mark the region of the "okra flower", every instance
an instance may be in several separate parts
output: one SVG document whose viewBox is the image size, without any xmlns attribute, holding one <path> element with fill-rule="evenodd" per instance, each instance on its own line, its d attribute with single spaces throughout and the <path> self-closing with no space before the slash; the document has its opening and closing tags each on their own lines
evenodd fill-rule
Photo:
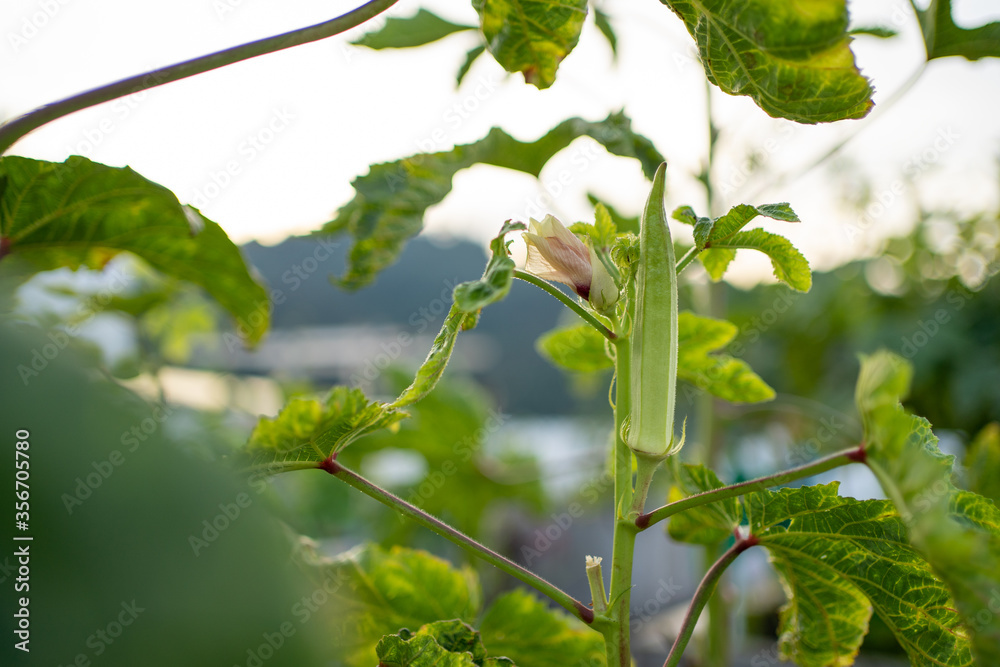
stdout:
<svg viewBox="0 0 1000 667">
<path fill-rule="evenodd" d="M 581 297 L 588 300 L 599 312 L 605 310 L 618 300 L 618 287 L 593 248 L 588 248 L 579 238 L 552 215 L 546 215 L 541 222 L 529 218 L 529 231 L 521 234 L 528 248 L 525 270 L 543 279 L 567 284 Z"/>
</svg>

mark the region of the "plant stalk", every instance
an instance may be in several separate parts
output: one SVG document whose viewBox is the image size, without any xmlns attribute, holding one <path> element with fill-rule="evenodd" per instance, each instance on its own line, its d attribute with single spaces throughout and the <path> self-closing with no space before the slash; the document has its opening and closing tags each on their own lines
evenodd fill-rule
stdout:
<svg viewBox="0 0 1000 667">
<path fill-rule="evenodd" d="M 633 497 L 632 474 L 632 452 L 621 435 L 624 423 L 631 410 L 631 379 L 630 375 L 631 351 L 630 337 L 624 336 L 618 340 L 616 348 L 614 478 L 615 519 L 610 584 L 610 596 L 609 615 L 611 626 L 605 634 L 606 651 L 608 667 L 631 667 L 630 638 L 630 599 L 635 542 L 638 531 L 633 521 L 622 515 L 632 504 Z"/>
<path fill-rule="evenodd" d="M 817 460 L 811 463 L 784 471 L 690 496 L 681 500 L 673 502 L 638 517 L 636 524 L 639 529 L 643 530 L 673 515 L 688 509 L 761 490 L 825 472 L 832 469 L 857 462 L 863 463 L 866 459 L 864 444 Z"/>
<path fill-rule="evenodd" d="M 0 125 L 0 154 L 4 153 L 15 143 L 29 133 L 52 121 L 83 109 L 158 86 L 249 59 L 329 37 L 356 27 L 394 5 L 399 0 L 371 0 L 358 8 L 329 21 L 234 47 L 131 77 L 77 94 L 68 98 L 45 105 L 12 120 Z"/>
<path fill-rule="evenodd" d="M 549 294 L 564 304 L 607 339 L 613 341 L 617 341 L 617 335 L 609 329 L 593 315 L 573 299 L 557 288 L 546 281 L 530 273 L 515 268 L 514 277 L 536 286 Z"/>
<path fill-rule="evenodd" d="M 752 536 L 738 540 L 726 553 L 709 568 L 697 589 L 685 616 L 679 633 L 665 662 L 663 667 L 677 667 L 693 632 L 698 619 L 705 606 L 714 593 L 719 580 L 727 568 L 740 554 L 758 543 L 757 537 Z"/>
<path fill-rule="evenodd" d="M 389 507 L 405 515 L 456 544 L 470 553 L 486 561 L 535 589 L 569 611 L 589 625 L 594 622 L 594 612 L 586 605 L 534 573 L 508 559 L 440 520 L 341 465 L 332 457 L 322 462 L 319 467 L 353 487 Z"/>
<path fill-rule="evenodd" d="M 683 269 L 687 267 L 696 257 L 700 252 L 697 246 L 693 246 L 677 261 L 676 268 L 676 273 L 679 275 Z"/>
</svg>

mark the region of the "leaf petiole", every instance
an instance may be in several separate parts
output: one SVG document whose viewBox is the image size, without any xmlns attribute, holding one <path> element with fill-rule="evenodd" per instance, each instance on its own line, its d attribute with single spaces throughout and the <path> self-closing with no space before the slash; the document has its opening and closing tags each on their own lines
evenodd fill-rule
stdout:
<svg viewBox="0 0 1000 667">
<path fill-rule="evenodd" d="M 595 617 L 592 609 L 536 574 L 517 564 L 440 520 L 343 466 L 332 457 L 322 462 L 318 467 L 374 499 L 412 519 L 467 551 L 520 580 L 551 599 L 589 625 L 594 623 Z"/>
<path fill-rule="evenodd" d="M 635 521 L 637 527 L 641 530 L 682 511 L 714 502 L 779 485 L 821 473 L 842 466 L 857 462 L 865 463 L 866 459 L 864 443 L 856 447 L 822 458 L 808 464 L 766 476 L 701 493 L 670 503 L 648 513 L 642 514 Z"/>
<path fill-rule="evenodd" d="M 683 620 L 682 625 L 663 667 L 676 667 L 679 663 L 693 632 L 699 616 L 713 594 L 722 575 L 728 567 L 741 553 L 758 544 L 757 538 L 752 535 L 738 540 L 707 572 L 699 585 Z"/>
<path fill-rule="evenodd" d="M 540 288 L 561 302 L 582 318 L 586 322 L 610 341 L 616 342 L 619 337 L 593 315 L 574 300 L 563 292 L 546 281 L 532 274 L 517 268 L 514 272 L 514 277 Z"/>
</svg>

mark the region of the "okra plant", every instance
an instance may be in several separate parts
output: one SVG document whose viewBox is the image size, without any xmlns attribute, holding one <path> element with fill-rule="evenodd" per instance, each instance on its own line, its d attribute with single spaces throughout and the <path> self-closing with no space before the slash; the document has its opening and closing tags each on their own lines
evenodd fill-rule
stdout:
<svg viewBox="0 0 1000 667">
<path fill-rule="evenodd" d="M 780 612 L 779 645 L 781 656 L 805 667 L 853 665 L 874 613 L 887 625 L 914 665 L 999 665 L 1000 652 L 1000 511 L 991 500 L 952 483 L 952 458 L 941 453 L 928 422 L 902 408 L 912 376 L 909 362 L 885 350 L 862 356 L 855 398 L 865 436 L 851 447 L 790 469 L 735 484 L 724 484 L 708 462 L 691 459 L 685 415 L 678 414 L 678 382 L 732 403 L 755 403 L 773 399 L 774 391 L 742 361 L 721 352 L 737 333 L 734 324 L 683 309 L 679 289 L 698 263 L 709 280 L 720 281 L 739 249 L 767 254 L 778 280 L 803 293 L 811 287 L 810 265 L 785 237 L 748 225 L 760 218 L 799 223 L 790 204 L 740 204 L 713 216 L 710 167 L 701 177 L 711 196 L 704 216 L 666 192 L 667 161 L 649 139 L 633 131 L 624 111 L 598 121 L 568 118 L 535 142 L 518 141 L 499 128 L 471 144 L 376 165 L 354 182 L 355 196 L 317 234 L 352 238 L 347 273 L 334 281 L 347 290 L 363 287 L 421 230 L 424 212 L 447 195 L 458 170 L 486 163 L 537 175 L 549 158 L 578 138 L 589 137 L 615 155 L 636 159 L 652 185 L 636 231 L 598 202 L 593 221 L 565 225 L 553 216 L 500 223 L 482 278 L 457 286 L 444 324 L 408 387 L 393 399 L 377 400 L 356 387 L 336 386 L 318 398 L 292 398 L 276 417 L 261 419 L 243 449 L 229 457 L 236 469 L 251 476 L 329 474 L 332 484 L 345 483 L 524 583 L 483 608 L 476 576 L 417 549 L 366 547 L 332 558 L 301 542 L 295 552 L 319 582 L 335 577 L 352 585 L 336 589 L 338 614 L 357 621 L 330 638 L 342 663 L 353 666 L 632 665 L 630 607 L 636 539 L 665 527 L 671 539 L 704 547 L 710 559 L 663 666 L 680 666 L 696 625 L 728 567 L 749 548 L 765 550 L 788 596 Z M 580 321 L 546 335 L 538 344 L 546 357 L 571 371 L 614 369 L 609 393 L 614 419 L 608 426 L 613 486 L 613 540 L 603 553 L 580 554 L 565 565 L 585 569 L 591 599 L 577 599 L 532 571 L 362 476 L 343 461 L 345 448 L 360 449 L 374 431 L 392 432 L 439 384 L 461 332 L 474 328 L 483 310 L 507 296 L 517 279 L 547 292 Z M 108 167 L 74 155 L 59 164 L 9 155 L 0 158 L 0 277 L 14 285 L 36 272 L 64 266 L 100 269 L 116 253 L 132 252 L 161 273 L 199 285 L 235 317 L 242 340 L 253 346 L 267 331 L 271 299 L 221 228 L 163 188 L 127 168 Z M 887 34 L 887 29 L 852 30 L 844 0 L 730 3 L 663 0 L 693 37 L 708 81 L 728 94 L 749 96 L 768 115 L 807 124 L 863 118 L 873 106 L 871 85 L 854 64 L 852 33 Z M 462 31 L 478 32 L 482 44 L 467 53 L 457 83 L 484 52 L 540 90 L 553 84 L 559 64 L 577 45 L 589 8 L 613 47 L 616 37 L 610 16 L 584 0 L 556 3 L 472 0 L 479 25 L 456 25 L 423 10 L 408 19 L 392 18 L 356 42 L 373 49 L 413 47 Z M 396 0 L 374 0 L 338 19 L 147 73 L 51 104 L 0 126 L 0 151 L 55 118 L 128 94 L 357 27 L 392 6 Z M 914 6 L 930 60 L 946 56 L 999 57 L 996 23 L 968 30 L 954 24 L 948 0 L 933 0 L 925 10 Z M 887 499 L 859 500 L 839 495 L 837 483 L 786 488 L 792 482 L 847 465 L 868 467 Z M 518 231 L 528 253 L 521 269 L 510 256 Z M 666 500 L 649 493 L 657 477 L 670 487 Z M 686 225 L 692 242 L 673 238 Z"/>
</svg>

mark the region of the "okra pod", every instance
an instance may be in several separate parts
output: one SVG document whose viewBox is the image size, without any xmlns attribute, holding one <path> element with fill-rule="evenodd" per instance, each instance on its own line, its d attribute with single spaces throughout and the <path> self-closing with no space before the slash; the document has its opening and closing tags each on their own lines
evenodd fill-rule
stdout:
<svg viewBox="0 0 1000 667">
<path fill-rule="evenodd" d="M 630 365 L 631 387 L 631 408 L 626 440 L 630 448 L 639 455 L 666 457 L 680 448 L 681 442 L 674 443 L 674 420 L 678 355 L 678 298 L 675 255 L 664 206 L 666 163 L 662 163 L 656 172 L 652 188 L 641 218 L 639 261 L 636 277 Z"/>
</svg>

